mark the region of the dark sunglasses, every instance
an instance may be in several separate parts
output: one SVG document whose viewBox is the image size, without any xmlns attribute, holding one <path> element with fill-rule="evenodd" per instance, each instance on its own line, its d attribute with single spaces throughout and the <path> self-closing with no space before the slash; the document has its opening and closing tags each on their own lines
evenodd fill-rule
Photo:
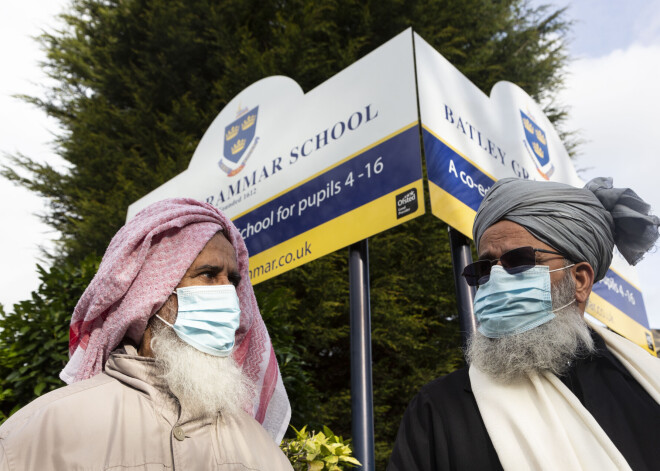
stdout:
<svg viewBox="0 0 660 471">
<path fill-rule="evenodd" d="M 557 252 L 543 249 L 539 249 L 528 246 L 513 249 L 501 255 L 499 259 L 491 260 L 480 260 L 466 266 L 462 274 L 469 286 L 478 286 L 486 282 L 488 278 L 479 283 L 485 277 L 489 277 L 491 271 L 491 267 L 501 262 L 503 268 L 508 271 L 512 269 L 516 273 L 526 270 L 536 265 L 536 252 L 565 256 Z"/>
</svg>

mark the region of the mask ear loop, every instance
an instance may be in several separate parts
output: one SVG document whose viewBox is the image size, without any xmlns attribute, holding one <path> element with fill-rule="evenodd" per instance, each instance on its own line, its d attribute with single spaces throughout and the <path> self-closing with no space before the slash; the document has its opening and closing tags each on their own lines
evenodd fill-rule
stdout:
<svg viewBox="0 0 660 471">
<path fill-rule="evenodd" d="M 554 309 L 550 312 L 556 312 L 562 310 L 577 301 L 574 298 L 573 300 L 563 306 L 560 307 L 556 309 Z M 549 270 L 549 273 L 563 270 L 569 268 L 570 268 L 576 265 L 574 262 L 573 264 L 560 268 L 553 270 Z"/>
<path fill-rule="evenodd" d="M 156 317 L 164 323 L 169 326 L 173 328 L 174 327 L 173 324 L 170 323 L 157 314 L 155 314 L 155 318 Z M 172 291 L 172 294 L 177 295 L 176 289 Z"/>
<path fill-rule="evenodd" d="M 552 270 L 549 270 L 549 274 L 550 273 L 563 270 L 569 268 L 570 268 L 576 265 L 574 262 L 573 264 L 560 268 Z"/>
<path fill-rule="evenodd" d="M 574 298 L 573 300 L 563 306 L 560 307 L 556 309 L 554 309 L 550 312 L 554 312 L 553 313 L 564 309 L 565 308 L 569 306 L 575 302 L 577 301 Z"/>
<path fill-rule="evenodd" d="M 155 318 L 156 317 L 164 323 L 169 326 L 173 328 L 174 327 L 173 324 L 170 323 L 165 320 L 157 314 L 155 314 Z"/>
</svg>

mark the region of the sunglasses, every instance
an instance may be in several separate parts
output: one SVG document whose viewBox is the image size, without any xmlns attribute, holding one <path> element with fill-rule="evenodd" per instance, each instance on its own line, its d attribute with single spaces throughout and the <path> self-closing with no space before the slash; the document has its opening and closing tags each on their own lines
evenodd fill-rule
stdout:
<svg viewBox="0 0 660 471">
<path fill-rule="evenodd" d="M 491 268 L 499 262 L 501 262 L 503 268 L 509 272 L 513 272 L 518 273 L 526 270 L 536 265 L 536 253 L 538 252 L 559 255 L 565 258 L 563 254 L 553 251 L 534 248 L 530 246 L 526 246 L 511 250 L 501 255 L 499 259 L 491 260 L 480 260 L 466 266 L 462 274 L 469 286 L 478 286 L 487 282 L 491 272 Z"/>
</svg>

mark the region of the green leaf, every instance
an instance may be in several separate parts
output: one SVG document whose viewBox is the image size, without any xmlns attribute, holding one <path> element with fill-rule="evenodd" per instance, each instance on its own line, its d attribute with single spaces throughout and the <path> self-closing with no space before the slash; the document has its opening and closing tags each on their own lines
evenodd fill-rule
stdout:
<svg viewBox="0 0 660 471">
<path fill-rule="evenodd" d="M 324 425 L 323 428 L 323 432 L 325 435 L 326 436 L 330 438 L 334 437 L 334 433 L 328 427 Z"/>
<path fill-rule="evenodd" d="M 42 393 L 47 384 L 45 384 L 47 383 L 42 381 L 35 386 L 34 391 L 35 396 L 39 397 Z"/>
<path fill-rule="evenodd" d="M 322 460 L 329 464 L 337 464 L 338 462 L 338 457 L 334 455 L 329 455 L 331 456 L 325 456 Z"/>
<path fill-rule="evenodd" d="M 323 443 L 321 443 L 320 446 L 320 452 L 324 455 L 333 455 L 334 453 L 334 448 L 333 446 L 329 446 Z"/>
</svg>

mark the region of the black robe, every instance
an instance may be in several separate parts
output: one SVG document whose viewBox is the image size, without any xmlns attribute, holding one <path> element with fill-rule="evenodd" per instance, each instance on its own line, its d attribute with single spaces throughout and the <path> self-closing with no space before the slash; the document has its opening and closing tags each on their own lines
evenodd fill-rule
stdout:
<svg viewBox="0 0 660 471">
<path fill-rule="evenodd" d="M 471 387 L 467 367 L 432 382 L 423 387 L 410 403 L 403 417 L 387 470 L 392 471 L 473 470 L 502 470 L 501 465 L 478 409 Z M 592 415 L 635 471 L 660 470 L 660 439 L 657 431 L 660 424 L 660 407 L 610 352 L 601 337 L 591 331 L 598 351 L 590 357 L 574 361 L 567 374 L 560 378 Z"/>
</svg>

